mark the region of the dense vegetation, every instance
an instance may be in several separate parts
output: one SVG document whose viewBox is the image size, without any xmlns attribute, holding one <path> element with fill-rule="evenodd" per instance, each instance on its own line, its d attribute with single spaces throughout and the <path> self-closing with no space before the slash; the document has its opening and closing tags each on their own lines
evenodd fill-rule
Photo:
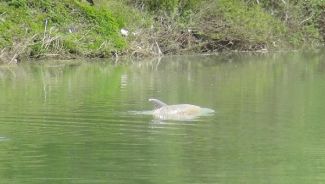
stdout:
<svg viewBox="0 0 325 184">
<path fill-rule="evenodd" d="M 285 0 L 278 1 L 260 0 L 120 0 L 94 0 L 93 6 L 85 0 L 62 0 L 58 1 L 44 0 L 0 0 L 0 61 L 14 63 L 25 58 L 53 57 L 68 58 L 80 56 L 87 57 L 105 57 L 122 55 L 145 56 L 167 54 L 211 52 L 229 50 L 237 50 L 244 51 L 296 49 L 306 47 L 318 47 L 323 45 L 325 36 L 325 2 L 321 0 L 308 0 L 304 1 L 296 0 L 289 1 Z M 119 31 L 123 28 L 128 30 L 128 36 L 123 37 Z"/>
</svg>

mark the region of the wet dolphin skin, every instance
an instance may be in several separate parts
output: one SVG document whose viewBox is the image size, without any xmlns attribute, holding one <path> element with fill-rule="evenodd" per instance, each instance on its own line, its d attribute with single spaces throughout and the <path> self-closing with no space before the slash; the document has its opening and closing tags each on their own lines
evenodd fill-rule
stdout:
<svg viewBox="0 0 325 184">
<path fill-rule="evenodd" d="M 168 105 L 160 100 L 152 98 L 148 100 L 153 103 L 154 107 L 153 116 L 158 119 L 167 120 L 190 120 L 202 115 L 206 115 L 211 113 L 215 111 L 214 110 L 206 108 L 202 108 L 198 106 L 189 104 Z"/>
</svg>

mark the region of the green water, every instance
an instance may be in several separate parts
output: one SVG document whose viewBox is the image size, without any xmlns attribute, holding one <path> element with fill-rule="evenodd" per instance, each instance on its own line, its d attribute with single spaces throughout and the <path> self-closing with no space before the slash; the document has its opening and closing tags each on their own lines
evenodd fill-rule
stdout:
<svg viewBox="0 0 325 184">
<path fill-rule="evenodd" d="M 290 54 L 271 54 L 260 56 L 235 55 L 172 57 L 159 60 L 133 62 L 129 61 L 117 62 L 104 61 L 94 62 L 52 62 L 25 64 L 14 66 L 0 66 L 0 183 L 83 183 L 88 184 L 105 183 L 120 184 L 170 183 L 174 184 L 209 183 L 247 183 L 251 184 L 274 183 L 325 183 L 325 55 L 321 53 L 292 53 Z M 216 110 L 215 114 L 192 121 L 155 121 L 151 115 L 130 113 L 130 112 L 151 110 L 151 105 L 147 99 L 152 97 L 160 99 L 169 104 L 188 103 Z"/>
</svg>

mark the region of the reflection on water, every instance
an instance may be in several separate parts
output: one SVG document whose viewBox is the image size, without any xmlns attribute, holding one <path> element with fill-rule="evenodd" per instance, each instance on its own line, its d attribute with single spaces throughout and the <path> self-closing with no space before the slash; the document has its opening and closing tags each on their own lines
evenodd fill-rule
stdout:
<svg viewBox="0 0 325 184">
<path fill-rule="evenodd" d="M 3 141 L 9 140 L 5 137 L 1 137 L 0 135 L 0 142 Z"/>
<path fill-rule="evenodd" d="M 250 56 L 246 55 L 195 56 L 172 57 L 149 61 L 91 62 L 49 62 L 0 67 L 0 183 L 168 183 L 325 183 L 325 148 L 323 144 L 325 140 L 325 121 L 323 96 L 325 89 L 325 72 L 324 55 L 320 53 L 294 53 Z M 152 96 L 173 104 L 195 104 L 217 110 L 213 116 L 200 117 L 194 121 L 156 121 L 149 113 L 152 108 L 148 100 Z"/>
</svg>

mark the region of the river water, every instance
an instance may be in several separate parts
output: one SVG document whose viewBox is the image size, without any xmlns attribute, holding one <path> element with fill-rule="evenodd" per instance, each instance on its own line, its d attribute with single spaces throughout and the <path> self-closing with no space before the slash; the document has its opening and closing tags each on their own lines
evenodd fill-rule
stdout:
<svg viewBox="0 0 325 184">
<path fill-rule="evenodd" d="M 266 183 L 325 183 L 325 55 L 320 52 L 279 54 L 253 55 L 238 54 L 210 56 L 183 56 L 141 61 L 72 61 L 66 62 L 56 61 L 22 64 L 15 66 L 0 66 L 0 183 L 83 183 L 87 184 L 106 183 L 120 184 L 170 183 L 174 184 L 237 183 L 261 184 Z M 193 121 L 171 120 L 160 121 L 145 113 L 132 113 L 152 110 L 152 104 L 148 103 L 148 98 L 157 98 L 168 104 L 188 103 L 215 110 L 214 114 L 197 118 Z"/>
</svg>

